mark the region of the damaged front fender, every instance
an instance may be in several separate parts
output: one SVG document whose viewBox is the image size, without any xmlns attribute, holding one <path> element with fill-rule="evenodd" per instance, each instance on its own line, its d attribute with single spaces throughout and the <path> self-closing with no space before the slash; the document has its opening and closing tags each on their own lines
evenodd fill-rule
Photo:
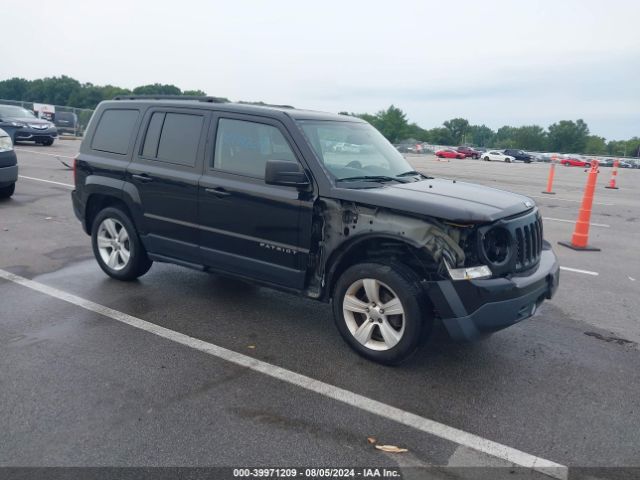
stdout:
<svg viewBox="0 0 640 480">
<path fill-rule="evenodd" d="M 460 228 L 445 224 L 436 219 L 407 216 L 385 208 L 364 206 L 356 203 L 330 199 L 319 198 L 314 208 L 314 239 L 311 255 L 313 260 L 312 271 L 309 280 L 309 295 L 317 297 L 332 284 L 334 274 L 342 261 L 357 250 L 362 243 L 372 239 L 390 240 L 404 243 L 429 258 L 431 265 L 438 268 L 444 264 L 444 258 L 451 264 L 464 264 L 466 254 L 460 246 Z"/>
</svg>

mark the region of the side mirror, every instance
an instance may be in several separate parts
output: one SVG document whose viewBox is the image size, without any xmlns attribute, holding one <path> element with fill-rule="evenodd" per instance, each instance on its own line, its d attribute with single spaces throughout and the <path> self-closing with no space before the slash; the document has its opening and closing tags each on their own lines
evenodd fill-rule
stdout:
<svg viewBox="0 0 640 480">
<path fill-rule="evenodd" d="M 299 163 L 290 161 L 278 160 L 269 160 L 266 162 L 265 173 L 265 183 L 272 185 L 290 186 L 299 188 L 308 186 L 310 183 L 305 173 L 302 169 Z"/>
</svg>

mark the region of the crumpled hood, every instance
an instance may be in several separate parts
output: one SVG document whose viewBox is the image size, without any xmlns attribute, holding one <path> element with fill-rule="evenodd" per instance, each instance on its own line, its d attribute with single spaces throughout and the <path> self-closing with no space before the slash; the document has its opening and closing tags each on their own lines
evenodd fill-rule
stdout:
<svg viewBox="0 0 640 480">
<path fill-rule="evenodd" d="M 356 189 L 339 188 L 335 190 L 336 196 L 340 199 L 422 215 L 426 215 L 445 220 L 462 223 L 486 223 L 528 211 L 535 207 L 535 202 L 526 196 L 485 186 L 445 179 L 428 179 L 423 181 L 401 184 L 389 183 L 378 188 Z"/>
</svg>

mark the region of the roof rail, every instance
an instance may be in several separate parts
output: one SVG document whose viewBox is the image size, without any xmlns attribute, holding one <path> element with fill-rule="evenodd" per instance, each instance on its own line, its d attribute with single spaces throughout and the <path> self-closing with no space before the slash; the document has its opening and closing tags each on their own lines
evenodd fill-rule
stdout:
<svg viewBox="0 0 640 480">
<path fill-rule="evenodd" d="M 260 102 L 242 101 L 242 100 L 235 103 L 245 105 L 264 107 L 280 108 L 284 109 L 295 109 L 295 107 L 291 105 L 281 104 L 271 104 L 259 101 Z"/>
<path fill-rule="evenodd" d="M 178 95 L 118 95 L 113 98 L 113 100 L 181 100 L 196 101 L 212 103 L 226 103 L 229 101 L 223 98 L 208 96 L 200 96 Z"/>
</svg>

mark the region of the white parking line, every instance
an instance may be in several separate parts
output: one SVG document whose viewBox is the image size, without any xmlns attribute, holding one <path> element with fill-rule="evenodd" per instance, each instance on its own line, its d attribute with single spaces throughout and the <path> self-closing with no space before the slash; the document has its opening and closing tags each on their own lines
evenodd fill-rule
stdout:
<svg viewBox="0 0 640 480">
<path fill-rule="evenodd" d="M 74 188 L 74 185 L 43 179 L 32 177 L 21 175 L 19 175 L 19 178 L 30 180 L 43 182 L 46 183 L 53 184 L 70 188 Z"/>
<path fill-rule="evenodd" d="M 541 198 L 550 200 L 567 201 L 565 202 L 581 203 L 582 201 L 583 200 L 578 200 L 562 198 L 546 195 L 533 195 L 525 193 L 521 193 L 523 195 L 534 198 Z M 596 201 L 593 202 L 594 205 L 609 206 L 615 206 L 615 204 L 613 203 L 594 202 Z"/>
<path fill-rule="evenodd" d="M 585 274 L 594 276 L 598 276 L 599 274 L 600 273 L 586 270 L 577 269 L 568 267 L 560 266 L 560 269 L 566 271 Z"/>
<path fill-rule="evenodd" d="M 14 148 L 14 150 L 20 152 L 24 152 L 42 155 L 56 157 L 58 157 L 72 159 L 75 157 L 65 155 L 48 153 L 42 152 L 36 150 L 32 150 L 20 148 Z"/>
<path fill-rule="evenodd" d="M 577 222 L 573 220 L 561 219 L 550 217 L 543 217 L 543 220 L 548 221 L 554 221 L 568 223 L 575 223 Z M 610 228 L 610 225 L 606 224 L 594 223 L 590 223 L 591 226 L 607 228 Z"/>
<path fill-rule="evenodd" d="M 362 410 L 413 428 L 426 433 L 495 457 L 518 466 L 532 469 L 558 479 L 564 480 L 568 479 L 568 467 L 521 451 L 395 407 L 338 387 L 219 346 L 180 333 L 46 285 L 0 269 L 0 277 L 30 289 L 69 303 L 155 335 L 271 377 L 305 389 Z"/>
</svg>

